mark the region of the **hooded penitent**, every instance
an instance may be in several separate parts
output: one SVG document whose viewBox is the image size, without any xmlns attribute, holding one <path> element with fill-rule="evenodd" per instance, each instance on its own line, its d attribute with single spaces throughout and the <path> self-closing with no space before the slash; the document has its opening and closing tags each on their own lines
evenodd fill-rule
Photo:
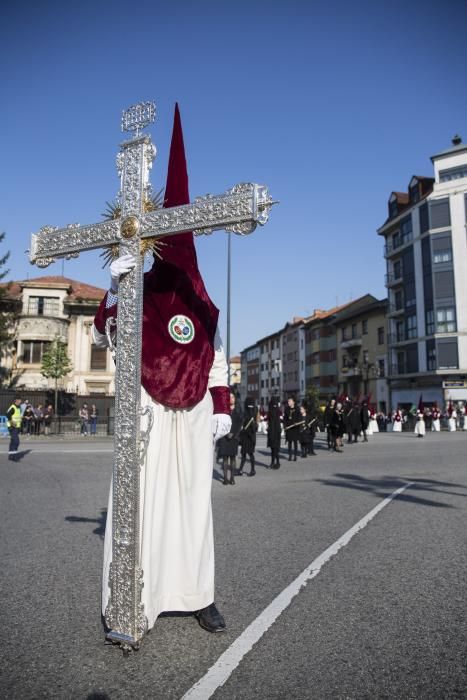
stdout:
<svg viewBox="0 0 467 700">
<path fill-rule="evenodd" d="M 154 400 L 171 408 L 189 408 L 197 404 L 207 391 L 209 373 L 214 357 L 214 340 L 219 312 L 208 295 L 199 270 L 192 231 L 164 238 L 164 245 L 161 249 L 162 260 L 155 260 L 153 267 L 144 277 L 142 365 L 142 385 Z M 164 203 L 166 208 L 189 203 L 188 179 L 179 109 L 176 104 Z M 101 304 L 94 322 L 98 332 L 104 333 L 106 317 L 116 315 L 115 306 L 105 309 L 106 297 Z M 215 387 L 212 392 L 218 390 L 221 394 L 223 408 L 215 410 L 228 413 L 228 387 Z"/>
</svg>

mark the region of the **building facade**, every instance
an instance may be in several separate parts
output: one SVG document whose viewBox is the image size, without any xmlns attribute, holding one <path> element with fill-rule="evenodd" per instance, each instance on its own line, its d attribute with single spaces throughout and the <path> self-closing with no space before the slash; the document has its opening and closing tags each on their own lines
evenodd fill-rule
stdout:
<svg viewBox="0 0 467 700">
<path fill-rule="evenodd" d="M 329 310 L 316 309 L 313 315 L 303 322 L 305 348 L 305 389 L 313 385 L 319 389 L 319 400 L 322 405 L 338 394 L 337 348 L 337 337 L 335 323 L 337 313 L 348 305 L 343 305 Z"/>
<path fill-rule="evenodd" d="M 292 322 L 287 322 L 280 334 L 281 353 L 282 361 L 282 395 L 284 399 L 292 397 L 299 401 L 304 397 L 305 391 L 305 339 L 302 318 L 294 318 Z"/>
<path fill-rule="evenodd" d="M 48 276 L 2 285 L 5 291 L 4 302 L 15 314 L 14 334 L 10 346 L 5 349 L 1 360 L 3 368 L 9 377 L 10 383 L 19 389 L 53 389 L 54 380 L 45 378 L 41 373 L 42 356 L 54 339 L 58 338 L 67 344 L 68 355 L 72 366 L 70 373 L 59 381 L 59 388 L 71 393 L 86 395 L 92 394 L 111 395 L 115 393 L 113 360 L 108 350 L 95 347 L 91 342 L 91 328 L 96 311 L 105 293 L 102 289 L 60 276 Z"/>
<path fill-rule="evenodd" d="M 281 347 L 281 335 L 279 331 L 257 341 L 260 350 L 260 369 L 259 406 L 266 409 L 272 396 L 282 396 L 282 370 Z"/>
<path fill-rule="evenodd" d="M 243 401 L 249 395 L 255 402 L 259 406 L 260 396 L 260 347 L 257 343 L 243 350 L 240 355 L 241 359 L 240 363 L 241 369 L 240 396 Z"/>
<path fill-rule="evenodd" d="M 386 379 L 387 370 L 386 321 L 387 299 L 378 300 L 370 294 L 351 304 L 335 316 L 337 340 L 338 395 L 347 396 L 354 400 L 366 399 L 380 411 L 386 412 L 388 408 L 387 384 Z"/>
<path fill-rule="evenodd" d="M 467 146 L 456 136 L 450 148 L 432 157 L 434 177 L 413 176 L 406 193 L 392 192 L 388 204 L 388 218 L 377 233 L 384 237 L 387 268 L 386 284 L 388 289 L 388 366 L 389 400 L 393 407 L 416 405 L 421 393 L 425 403 L 438 402 L 442 407 L 448 400 L 467 402 L 467 243 L 466 239 L 467 205 Z"/>
</svg>

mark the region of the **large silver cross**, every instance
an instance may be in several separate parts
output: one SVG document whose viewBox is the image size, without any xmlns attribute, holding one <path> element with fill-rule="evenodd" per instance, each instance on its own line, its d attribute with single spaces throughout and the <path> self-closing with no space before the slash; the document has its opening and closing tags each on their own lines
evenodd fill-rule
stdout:
<svg viewBox="0 0 467 700">
<path fill-rule="evenodd" d="M 110 599 L 105 616 L 110 631 L 107 636 L 126 650 L 138 647 L 147 627 L 141 596 L 143 573 L 140 566 L 140 534 L 139 530 L 140 472 L 142 448 L 146 431 L 141 431 L 141 352 L 144 251 L 149 243 L 168 235 L 191 231 L 198 235 L 221 229 L 243 235 L 253 232 L 257 224 L 265 225 L 273 202 L 266 187 L 248 183 L 238 184 L 222 195 L 199 197 L 191 204 L 153 211 L 149 175 L 156 152 L 149 135 L 140 133 L 143 128 L 154 121 L 155 111 L 154 103 L 146 101 L 123 111 L 122 130 L 136 132 L 131 139 L 121 144 L 117 159 L 117 170 L 121 180 L 121 188 L 117 198 L 116 219 L 89 225 L 72 224 L 64 228 L 45 226 L 31 238 L 30 262 L 44 268 L 58 258 L 77 257 L 82 251 L 111 246 L 117 255 L 132 254 L 137 260 L 137 266 L 120 281 L 117 322 L 115 423 L 113 481 L 112 561 L 109 579 Z"/>
</svg>

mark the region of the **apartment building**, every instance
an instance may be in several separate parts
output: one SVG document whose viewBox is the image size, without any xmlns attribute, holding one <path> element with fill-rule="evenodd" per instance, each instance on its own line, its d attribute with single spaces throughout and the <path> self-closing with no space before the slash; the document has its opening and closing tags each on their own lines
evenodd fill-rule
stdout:
<svg viewBox="0 0 467 700">
<path fill-rule="evenodd" d="M 278 331 L 257 341 L 260 351 L 260 370 L 259 405 L 266 409 L 272 396 L 282 396 L 282 371 L 281 348 L 281 332 Z"/>
<path fill-rule="evenodd" d="M 388 368 L 389 400 L 393 407 L 417 404 L 421 392 L 425 402 L 467 401 L 467 243 L 466 239 L 467 183 L 467 146 L 456 136 L 450 148 L 431 157 L 434 177 L 412 176 L 406 192 L 392 192 L 388 202 L 388 217 L 377 233 L 384 237 L 387 268 L 386 283 L 388 290 Z"/>
<path fill-rule="evenodd" d="M 387 299 L 378 300 L 369 294 L 352 303 L 336 315 L 335 322 L 337 340 L 338 394 L 347 396 L 356 400 L 366 398 L 379 410 L 386 412 L 388 408 L 387 383 L 386 378 L 387 366 L 386 321 Z"/>
<path fill-rule="evenodd" d="M 45 276 L 1 285 L 6 292 L 1 303 L 16 313 L 14 334 L 11 344 L 2 351 L 1 366 L 6 370 L 15 386 L 22 389 L 48 389 L 54 387 L 54 380 L 45 378 L 41 373 L 42 356 L 56 336 L 66 343 L 72 366 L 70 373 L 61 380 L 61 388 L 70 393 L 113 395 L 115 391 L 114 378 L 114 363 L 107 349 L 98 348 L 91 343 L 91 328 L 94 317 L 105 290 L 60 276 Z"/>
</svg>

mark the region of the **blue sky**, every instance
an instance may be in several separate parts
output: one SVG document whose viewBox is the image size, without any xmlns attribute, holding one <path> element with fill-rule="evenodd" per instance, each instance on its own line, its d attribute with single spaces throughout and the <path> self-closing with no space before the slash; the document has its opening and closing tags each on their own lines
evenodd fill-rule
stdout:
<svg viewBox="0 0 467 700">
<path fill-rule="evenodd" d="M 135 3 L 82 0 L 78 3 L 46 1 L 3 4 L 0 13 L 2 109 L 0 119 L 2 167 L 0 173 L 0 229 L 6 232 L 5 248 L 11 250 L 10 279 L 61 273 L 61 262 L 42 271 L 30 265 L 25 254 L 31 234 L 45 224 L 89 223 L 99 221 L 106 202 L 119 190 L 114 161 L 122 136 L 119 130 L 121 109 L 141 100 L 155 99 L 158 115 L 150 131 L 159 152 L 151 173 L 155 190 L 164 185 L 174 103 L 179 101 L 184 129 L 192 197 L 223 191 L 240 181 L 264 183 L 281 203 L 272 210 L 269 223 L 249 237 L 233 237 L 232 302 L 232 354 L 284 325 L 286 320 L 366 294 L 385 296 L 382 242 L 375 232 L 384 220 L 390 191 L 406 189 L 412 174 L 432 175 L 430 156 L 447 147 L 456 131 L 467 139 L 466 40 L 467 3 L 455 0 L 443 3 L 424 1 L 307 2 L 300 0 L 276 3 L 259 1 L 166 3 L 144 0 Z M 227 235 L 220 233 L 198 239 L 198 253 L 207 288 L 221 311 L 221 328 L 225 328 Z M 95 251 L 64 264 L 64 275 L 106 288 L 108 277 Z"/>
</svg>

